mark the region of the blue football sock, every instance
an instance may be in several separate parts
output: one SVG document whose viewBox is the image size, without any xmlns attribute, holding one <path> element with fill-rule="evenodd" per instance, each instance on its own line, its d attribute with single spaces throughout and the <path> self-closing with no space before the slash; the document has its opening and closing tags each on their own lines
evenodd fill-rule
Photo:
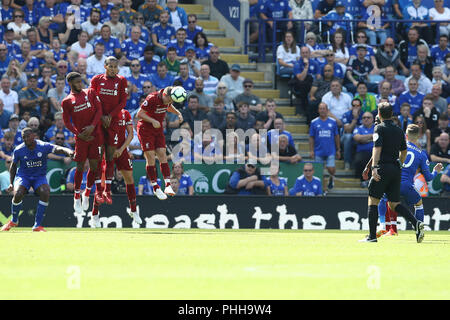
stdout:
<svg viewBox="0 0 450 320">
<path fill-rule="evenodd" d="M 422 222 L 424 221 L 424 212 L 423 205 L 416 207 L 415 208 L 415 215 L 416 219 Z"/>
<path fill-rule="evenodd" d="M 379 218 L 380 223 L 383 224 L 385 223 L 385 214 L 387 210 L 386 203 L 387 202 L 385 198 L 382 198 L 380 201 L 378 206 Z"/>
<path fill-rule="evenodd" d="M 13 201 L 11 206 L 12 218 L 12 222 L 17 224 L 18 223 L 19 213 L 21 211 L 22 207 L 22 201 L 16 205 Z"/>
<path fill-rule="evenodd" d="M 32 227 L 35 228 L 41 225 L 42 221 L 44 217 L 45 212 L 46 208 L 47 210 L 48 202 L 44 202 L 40 200 L 38 205 L 37 208 L 35 220 L 35 225 Z"/>
</svg>

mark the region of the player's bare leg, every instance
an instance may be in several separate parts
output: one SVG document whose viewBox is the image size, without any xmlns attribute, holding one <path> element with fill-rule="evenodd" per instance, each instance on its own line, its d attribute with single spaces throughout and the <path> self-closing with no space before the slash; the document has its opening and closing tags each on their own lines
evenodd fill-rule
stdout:
<svg viewBox="0 0 450 320">
<path fill-rule="evenodd" d="M 18 226 L 19 220 L 18 221 L 20 211 L 22 210 L 22 203 L 24 195 L 27 193 L 27 189 L 23 186 L 22 185 L 18 185 L 14 190 L 14 194 L 11 205 L 12 219 L 6 224 L 2 227 L 1 231 L 8 231 L 13 227 L 14 227 Z"/>
<path fill-rule="evenodd" d="M 163 175 L 165 184 L 165 188 L 164 193 L 170 196 L 174 196 L 176 194 L 175 193 L 172 188 L 170 182 L 170 168 L 167 161 L 166 150 L 165 148 L 157 148 L 156 153 L 160 163 L 160 168 Z"/>
<path fill-rule="evenodd" d="M 40 186 L 39 186 L 37 190 L 37 192 L 39 196 L 39 202 L 37 207 L 35 219 L 35 223 L 32 229 L 32 231 L 37 232 L 45 232 L 45 230 L 42 226 L 41 224 L 45 214 L 45 212 L 48 206 L 50 194 L 50 188 L 48 184 L 44 184 Z"/>
<path fill-rule="evenodd" d="M 156 152 L 154 150 L 144 151 L 144 156 L 146 160 L 146 167 L 147 177 L 151 182 L 153 188 L 154 194 L 159 198 L 157 199 L 163 200 L 167 199 L 167 195 L 163 192 L 157 183 L 157 174 L 156 170 L 155 163 Z"/>
<path fill-rule="evenodd" d="M 142 221 L 136 209 L 136 192 L 133 175 L 133 171 L 131 170 L 122 170 L 120 171 L 123 176 L 124 180 L 126 184 L 126 189 L 131 211 L 131 216 L 133 219 L 137 224 L 141 224 L 143 222 Z"/>
<path fill-rule="evenodd" d="M 103 194 L 104 200 L 107 204 L 112 204 L 111 189 L 111 183 L 114 176 L 114 152 L 116 151 L 116 147 L 114 146 L 108 146 L 110 145 L 106 146 L 106 169 L 105 174 L 106 178 L 105 183 L 105 190 Z"/>
</svg>

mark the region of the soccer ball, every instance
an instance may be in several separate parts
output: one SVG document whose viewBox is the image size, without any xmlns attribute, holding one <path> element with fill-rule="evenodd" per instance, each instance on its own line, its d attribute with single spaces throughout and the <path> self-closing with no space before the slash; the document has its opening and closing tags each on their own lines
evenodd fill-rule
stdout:
<svg viewBox="0 0 450 320">
<path fill-rule="evenodd" d="M 175 87 L 174 87 L 171 92 L 171 98 L 174 102 L 179 103 L 183 102 L 186 98 L 187 92 L 186 94 L 186 90 L 183 87 L 179 86 Z"/>
</svg>

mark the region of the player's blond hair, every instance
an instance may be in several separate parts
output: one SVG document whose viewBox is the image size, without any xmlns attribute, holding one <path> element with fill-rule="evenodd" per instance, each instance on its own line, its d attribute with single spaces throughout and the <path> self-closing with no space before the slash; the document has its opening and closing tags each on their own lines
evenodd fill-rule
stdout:
<svg viewBox="0 0 450 320">
<path fill-rule="evenodd" d="M 408 140 L 416 140 L 419 138 L 419 134 L 420 130 L 419 126 L 418 126 L 414 124 L 411 124 L 407 126 L 407 128 L 406 133 L 408 137 Z"/>
</svg>

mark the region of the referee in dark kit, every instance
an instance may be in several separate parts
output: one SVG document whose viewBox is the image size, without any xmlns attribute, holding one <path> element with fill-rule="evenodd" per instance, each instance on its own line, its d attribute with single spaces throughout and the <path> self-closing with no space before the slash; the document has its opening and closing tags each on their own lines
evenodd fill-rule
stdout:
<svg viewBox="0 0 450 320">
<path fill-rule="evenodd" d="M 378 218 L 378 205 L 383 194 L 387 194 L 388 204 L 391 210 L 395 211 L 408 220 L 416 231 L 416 238 L 418 243 L 422 242 L 424 235 L 424 223 L 417 220 L 413 214 L 404 206 L 400 202 L 401 167 L 402 167 L 407 155 L 407 148 L 404 133 L 392 120 L 392 106 L 387 102 L 382 102 L 378 104 L 378 116 L 381 122 L 375 128 L 373 136 L 374 145 L 372 155 L 372 176 L 369 183 L 368 216 L 370 234 L 360 242 L 377 242 L 376 233 Z"/>
</svg>

